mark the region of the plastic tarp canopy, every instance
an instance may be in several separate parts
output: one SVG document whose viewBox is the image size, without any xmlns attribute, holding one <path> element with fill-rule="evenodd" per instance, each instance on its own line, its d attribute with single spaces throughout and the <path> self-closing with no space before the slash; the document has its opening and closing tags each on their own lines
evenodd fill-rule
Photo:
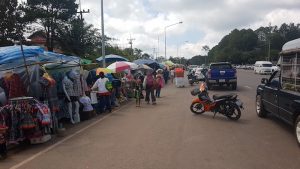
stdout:
<svg viewBox="0 0 300 169">
<path fill-rule="evenodd" d="M 26 62 L 26 65 L 30 65 L 38 63 L 46 63 L 53 62 L 66 63 L 74 61 L 77 61 L 77 64 L 81 63 L 80 62 L 80 58 L 75 56 L 68 56 L 61 54 L 50 52 L 44 51 L 44 49 L 40 47 L 36 46 L 23 46 L 23 49 Z M 24 61 L 20 46 L 11 46 L 7 47 L 1 47 L 0 50 L 0 71 L 18 68 L 19 67 L 24 67 L 25 64 Z"/>
<path fill-rule="evenodd" d="M 0 50 L 0 64 L 5 64 L 10 63 L 15 61 L 13 60 L 16 60 L 23 59 L 23 55 L 21 50 L 21 46 L 9 46 L 7 47 L 1 47 Z M 38 55 L 43 53 L 44 51 L 45 50 L 41 47 L 37 46 L 23 46 L 23 49 L 25 58 L 34 57 L 38 56 Z"/>
<path fill-rule="evenodd" d="M 110 54 L 111 55 L 106 55 L 105 57 L 105 61 L 108 62 L 124 61 L 128 61 L 128 59 L 118 55 Z M 98 62 L 102 62 L 103 61 L 103 57 L 100 57 L 96 59 Z"/>
<path fill-rule="evenodd" d="M 300 38 L 293 40 L 288 42 L 283 45 L 282 50 L 282 51 L 291 50 L 300 50 Z"/>
</svg>

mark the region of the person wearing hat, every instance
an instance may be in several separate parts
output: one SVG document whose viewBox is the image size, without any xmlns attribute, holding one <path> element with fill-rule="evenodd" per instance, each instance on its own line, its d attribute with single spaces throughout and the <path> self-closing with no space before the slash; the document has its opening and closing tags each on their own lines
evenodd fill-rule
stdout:
<svg viewBox="0 0 300 169">
<path fill-rule="evenodd" d="M 105 77 L 104 72 L 100 72 L 99 75 L 100 78 L 95 82 L 92 88 L 92 90 L 97 91 L 98 103 L 98 109 L 97 113 L 103 113 L 104 111 L 105 110 L 109 110 L 107 111 L 111 112 L 111 105 L 110 96 L 110 92 L 107 88 L 106 85 L 109 81 L 109 79 Z"/>
</svg>

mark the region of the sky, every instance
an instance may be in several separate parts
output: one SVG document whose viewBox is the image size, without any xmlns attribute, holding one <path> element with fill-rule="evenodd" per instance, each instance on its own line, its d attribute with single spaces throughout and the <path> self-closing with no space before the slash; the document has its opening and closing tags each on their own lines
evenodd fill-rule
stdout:
<svg viewBox="0 0 300 169">
<path fill-rule="evenodd" d="M 155 56 L 164 56 L 165 52 L 165 39 L 164 30 L 166 26 L 182 21 L 183 23 L 168 27 L 166 30 L 167 43 L 166 48 L 167 56 L 182 57 L 190 58 L 200 54 L 204 55 L 205 51 L 202 50 L 202 46 L 207 45 L 211 48 L 218 44 L 223 37 L 228 34 L 234 29 L 256 29 L 262 26 L 275 25 L 279 26 L 283 23 L 300 23 L 300 0 L 104 0 L 104 26 L 105 34 L 115 39 L 111 43 L 122 48 L 130 47 L 128 39 L 133 38 L 133 48 L 138 48 L 151 55 Z M 86 22 L 95 26 L 96 28 L 101 29 L 101 0 L 81 0 L 82 9 L 90 9 L 90 13 L 84 15 Z"/>
</svg>

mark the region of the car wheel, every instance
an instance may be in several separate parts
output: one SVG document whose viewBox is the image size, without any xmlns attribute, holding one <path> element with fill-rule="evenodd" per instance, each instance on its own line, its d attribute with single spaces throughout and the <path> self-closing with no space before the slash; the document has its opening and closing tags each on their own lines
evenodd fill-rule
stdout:
<svg viewBox="0 0 300 169">
<path fill-rule="evenodd" d="M 260 95 L 257 95 L 256 98 L 256 112 L 258 116 L 263 118 L 267 116 L 267 112 L 264 108 L 263 103 L 262 105 L 262 100 Z"/>
<path fill-rule="evenodd" d="M 300 147 L 300 116 L 299 114 L 295 122 L 295 133 L 297 142 Z"/>
</svg>

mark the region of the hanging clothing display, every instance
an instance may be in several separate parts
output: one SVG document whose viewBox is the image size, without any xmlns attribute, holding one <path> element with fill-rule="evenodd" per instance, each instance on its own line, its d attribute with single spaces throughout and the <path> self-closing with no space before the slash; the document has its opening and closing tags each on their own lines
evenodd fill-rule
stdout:
<svg viewBox="0 0 300 169">
<path fill-rule="evenodd" d="M 19 75 L 18 75 L 14 73 L 9 73 L 4 76 L 5 77 L 1 80 L 2 82 L 0 84 L 3 86 L 1 86 L 5 91 L 6 95 L 8 98 L 12 98 L 26 96 L 27 94 L 25 87 Z"/>
<path fill-rule="evenodd" d="M 51 122 L 52 124 L 51 117 L 51 113 L 47 105 L 40 103 L 36 100 L 31 99 L 25 100 L 16 101 L 12 101 L 11 104 L 4 106 L 0 108 L 0 126 L 3 126 L 7 128 L 6 135 L 7 135 L 6 140 L 6 144 L 17 144 L 25 139 L 34 139 L 42 137 L 46 135 L 50 134 Z"/>
</svg>

